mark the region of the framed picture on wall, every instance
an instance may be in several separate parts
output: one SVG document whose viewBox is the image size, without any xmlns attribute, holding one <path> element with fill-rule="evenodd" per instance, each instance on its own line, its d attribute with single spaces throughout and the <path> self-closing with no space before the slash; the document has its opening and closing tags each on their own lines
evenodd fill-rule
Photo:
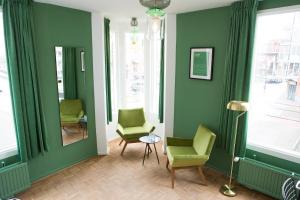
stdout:
<svg viewBox="0 0 300 200">
<path fill-rule="evenodd" d="M 190 50 L 190 71 L 189 75 L 190 79 L 213 80 L 212 79 L 212 74 L 213 58 L 214 48 L 212 47 L 195 47 L 197 48 L 192 47 Z"/>
</svg>

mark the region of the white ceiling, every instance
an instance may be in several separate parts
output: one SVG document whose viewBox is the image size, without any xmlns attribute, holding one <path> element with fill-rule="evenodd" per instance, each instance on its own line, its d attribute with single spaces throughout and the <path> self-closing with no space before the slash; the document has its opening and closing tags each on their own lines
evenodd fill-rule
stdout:
<svg viewBox="0 0 300 200">
<path fill-rule="evenodd" d="M 34 0 L 38 2 L 53 4 L 73 8 L 93 12 L 100 12 L 108 16 L 123 17 L 130 17 L 137 16 L 135 17 L 143 16 L 146 10 L 146 8 L 139 4 L 139 0 Z M 165 9 L 166 12 L 175 14 L 212 8 L 225 6 L 237 0 L 171 0 L 171 3 L 169 7 Z"/>
</svg>

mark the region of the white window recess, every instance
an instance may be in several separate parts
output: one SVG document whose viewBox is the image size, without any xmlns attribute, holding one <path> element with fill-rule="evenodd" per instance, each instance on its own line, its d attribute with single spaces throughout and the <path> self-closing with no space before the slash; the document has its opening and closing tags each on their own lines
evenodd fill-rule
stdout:
<svg viewBox="0 0 300 200">
<path fill-rule="evenodd" d="M 135 36 L 135 40 L 133 44 L 132 38 L 133 36 L 130 29 L 130 21 L 119 20 L 111 20 L 111 78 L 112 102 L 113 122 L 108 125 L 107 132 L 108 140 L 111 140 L 119 136 L 115 132 L 117 121 L 118 109 L 123 108 L 130 108 L 143 107 L 144 109 L 147 120 L 154 124 L 156 128 L 154 133 L 163 137 L 163 124 L 159 124 L 158 115 L 159 87 L 160 81 L 160 48 L 161 44 L 160 40 L 150 41 L 146 39 L 146 22 L 138 19 L 138 32 Z"/>
</svg>

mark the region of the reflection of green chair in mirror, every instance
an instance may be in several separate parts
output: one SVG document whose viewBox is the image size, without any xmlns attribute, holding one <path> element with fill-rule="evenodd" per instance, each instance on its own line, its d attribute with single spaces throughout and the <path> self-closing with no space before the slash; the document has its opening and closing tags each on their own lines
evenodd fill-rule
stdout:
<svg viewBox="0 0 300 200">
<path fill-rule="evenodd" d="M 80 126 L 80 120 L 84 115 L 83 107 L 82 105 L 82 101 L 78 99 L 66 100 L 67 99 L 60 101 L 60 111 L 61 125 L 62 127 L 76 125 Z"/>
<path fill-rule="evenodd" d="M 155 127 L 146 121 L 143 108 L 138 108 L 136 109 L 120 109 L 118 114 L 118 118 L 117 133 L 121 136 L 122 140 L 120 143 L 120 146 L 123 141 L 125 141 L 125 142 L 121 155 L 123 155 L 123 153 L 128 143 L 134 143 L 139 142 L 139 138 L 148 134 L 154 131 Z"/>
<path fill-rule="evenodd" d="M 216 135 L 204 126 L 200 125 L 193 139 L 169 138 L 167 138 L 167 164 L 166 166 L 168 169 L 169 163 L 171 167 L 172 179 L 172 188 L 174 188 L 175 170 L 178 169 L 194 167 L 198 168 L 200 176 L 206 186 L 206 180 L 202 170 L 202 167 L 208 160 L 214 144 Z"/>
</svg>

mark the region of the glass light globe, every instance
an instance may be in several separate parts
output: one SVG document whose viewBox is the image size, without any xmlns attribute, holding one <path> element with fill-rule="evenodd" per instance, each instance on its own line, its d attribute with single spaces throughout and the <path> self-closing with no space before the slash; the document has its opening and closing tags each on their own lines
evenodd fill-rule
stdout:
<svg viewBox="0 0 300 200">
<path fill-rule="evenodd" d="M 149 9 L 147 12 L 148 17 L 147 20 L 147 36 L 146 34 L 147 39 L 152 40 L 160 40 L 164 38 L 164 14 L 165 14 L 163 10 L 155 8 L 156 9 Z"/>
</svg>

